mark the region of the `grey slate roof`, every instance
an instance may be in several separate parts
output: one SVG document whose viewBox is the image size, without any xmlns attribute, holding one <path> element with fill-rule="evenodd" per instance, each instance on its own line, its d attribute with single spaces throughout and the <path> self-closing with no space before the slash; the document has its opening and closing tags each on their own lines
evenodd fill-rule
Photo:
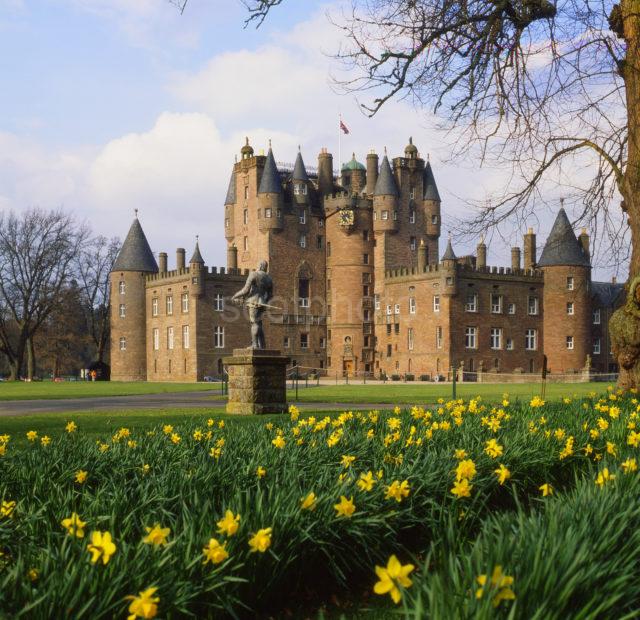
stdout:
<svg viewBox="0 0 640 620">
<path fill-rule="evenodd" d="M 201 254 L 198 241 L 196 241 L 196 243 L 194 251 L 189 263 L 198 263 L 204 265 L 204 261 Z"/>
<path fill-rule="evenodd" d="M 397 187 L 389 162 L 388 157 L 385 155 L 382 161 L 380 170 L 374 190 L 374 195 L 387 195 L 398 196 L 399 194 Z"/>
<path fill-rule="evenodd" d="M 456 260 L 456 256 L 453 250 L 451 242 L 451 238 L 448 241 L 447 247 L 444 254 L 441 259 L 442 260 Z"/>
<path fill-rule="evenodd" d="M 537 266 L 541 267 L 552 266 L 590 266 L 590 261 L 583 251 L 577 239 L 564 209 L 562 207 L 559 211 L 555 221 L 542 252 Z"/>
<path fill-rule="evenodd" d="M 618 298 L 624 290 L 624 285 L 620 283 L 604 282 L 591 282 L 591 288 L 593 295 L 601 306 L 606 307 L 615 307 Z"/>
<path fill-rule="evenodd" d="M 158 272 L 158 266 L 138 219 L 136 217 L 133 222 L 112 269 L 112 271 L 127 271 Z"/>
<path fill-rule="evenodd" d="M 236 201 L 236 182 L 235 169 L 232 171 L 227 192 L 225 202 L 224 204 L 227 205 L 234 204 Z"/>
<path fill-rule="evenodd" d="M 282 193 L 282 187 L 278 170 L 271 147 L 269 149 L 258 191 L 259 194 L 268 193 Z"/>
<path fill-rule="evenodd" d="M 427 161 L 423 176 L 423 199 L 428 200 L 441 201 L 431 166 L 429 161 Z"/>
<path fill-rule="evenodd" d="M 292 180 L 297 181 L 301 181 L 308 182 L 309 180 L 303 160 L 300 151 L 299 151 L 297 155 L 292 176 Z"/>
</svg>

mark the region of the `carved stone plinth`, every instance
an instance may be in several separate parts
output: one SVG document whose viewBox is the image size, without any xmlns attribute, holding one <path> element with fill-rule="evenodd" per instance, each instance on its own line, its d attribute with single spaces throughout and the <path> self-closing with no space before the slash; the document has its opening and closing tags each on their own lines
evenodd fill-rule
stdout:
<svg viewBox="0 0 640 620">
<path fill-rule="evenodd" d="M 283 413 L 287 412 L 286 387 L 286 367 L 289 362 L 289 358 L 280 354 L 278 350 L 259 350 L 248 348 L 244 349 L 234 349 L 233 356 L 225 358 L 224 363 L 227 368 L 229 379 L 229 391 L 226 412 L 234 414 L 254 414 Z"/>
</svg>

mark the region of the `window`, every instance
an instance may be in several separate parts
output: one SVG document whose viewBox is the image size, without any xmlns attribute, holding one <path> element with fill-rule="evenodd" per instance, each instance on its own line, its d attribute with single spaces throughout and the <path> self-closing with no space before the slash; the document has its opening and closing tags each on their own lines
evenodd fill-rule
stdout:
<svg viewBox="0 0 640 620">
<path fill-rule="evenodd" d="M 323 236 L 321 235 L 317 235 L 316 240 L 316 245 L 317 249 L 322 249 L 323 247 Z"/>
<path fill-rule="evenodd" d="M 306 349 L 308 348 L 309 340 L 309 335 L 306 333 L 301 333 L 300 336 L 300 345 L 301 349 Z"/>
<path fill-rule="evenodd" d="M 244 188 L 244 199 L 247 200 L 249 196 L 249 188 L 250 187 L 246 186 Z"/>
<path fill-rule="evenodd" d="M 174 349 L 174 328 L 172 327 L 168 327 L 167 330 L 167 347 L 170 351 Z"/>
<path fill-rule="evenodd" d="M 173 313 L 173 297 L 171 296 L 167 296 L 166 299 L 166 314 L 168 315 L 172 315 Z M 155 312 L 154 316 L 157 316 L 157 305 L 158 299 L 153 300 L 156 304 Z"/>
<path fill-rule="evenodd" d="M 159 328 L 154 328 L 153 331 L 153 346 L 154 350 L 159 350 Z"/>
<path fill-rule="evenodd" d="M 189 349 L 190 344 L 189 341 L 189 327 L 189 325 L 182 326 L 182 345 L 183 349 Z"/>
<path fill-rule="evenodd" d="M 414 335 L 413 328 L 408 328 L 407 332 L 408 340 L 408 350 L 413 350 L 414 346 Z"/>
<path fill-rule="evenodd" d="M 392 327 L 390 323 L 389 323 L 386 325 L 386 329 L 387 335 L 390 335 L 391 333 Z"/>
<path fill-rule="evenodd" d="M 119 342 L 119 349 L 122 351 L 126 350 L 126 338 L 124 337 L 120 337 Z"/>
<path fill-rule="evenodd" d="M 368 241 L 369 239 L 369 231 L 367 230 L 363 230 L 362 232 L 362 236 L 364 241 Z"/>
<path fill-rule="evenodd" d="M 324 226 L 324 220 L 321 218 L 319 218 L 318 222 L 318 226 L 319 228 L 323 228 Z"/>
<path fill-rule="evenodd" d="M 415 187 L 411 186 L 410 189 L 409 195 L 410 199 L 415 199 Z"/>
<path fill-rule="evenodd" d="M 284 348 L 289 348 L 290 346 L 290 338 L 289 336 L 285 336 L 284 339 Z"/>
<path fill-rule="evenodd" d="M 224 298 L 222 294 L 220 293 L 216 293 L 214 297 L 214 310 L 220 312 L 224 311 Z"/>
<path fill-rule="evenodd" d="M 567 336 L 566 339 L 566 348 L 569 350 L 573 350 L 574 346 L 574 341 L 573 336 Z"/>
<path fill-rule="evenodd" d="M 431 222 L 433 225 L 437 225 L 438 223 L 438 216 L 436 215 L 432 215 L 431 218 Z"/>
<path fill-rule="evenodd" d="M 568 276 L 566 279 L 566 284 L 567 290 L 571 290 L 570 291 L 574 290 L 574 277 L 572 276 Z"/>
<path fill-rule="evenodd" d="M 417 249 L 417 242 L 415 237 L 410 237 L 410 248 L 413 252 L 414 251 Z"/>
<path fill-rule="evenodd" d="M 398 218 L 398 212 L 399 211 L 395 210 L 393 212 L 393 219 L 395 222 Z"/>
<path fill-rule="evenodd" d="M 363 285 L 363 297 L 367 297 L 370 296 L 370 286 L 368 285 Z"/>
<path fill-rule="evenodd" d="M 184 313 L 188 313 L 189 311 L 189 297 L 188 293 L 183 293 L 181 296 L 181 302 L 182 312 Z"/>
<path fill-rule="evenodd" d="M 379 294 L 375 294 L 374 297 L 374 306 L 375 310 L 380 310 L 381 303 L 380 302 L 380 298 Z"/>
<path fill-rule="evenodd" d="M 394 313 L 395 315 L 399 315 L 400 313 L 400 304 L 395 304 L 394 307 Z"/>
<path fill-rule="evenodd" d="M 567 302 L 566 306 L 567 314 L 570 315 L 574 315 L 574 303 L 572 302 Z"/>
<path fill-rule="evenodd" d="M 525 350 L 537 350 L 537 329 L 527 329 L 525 333 Z"/>
<path fill-rule="evenodd" d="M 243 245 L 244 251 L 248 251 L 249 247 L 248 237 L 246 235 L 243 239 Z"/>
<path fill-rule="evenodd" d="M 468 293 L 466 298 L 465 309 L 466 312 L 477 312 L 477 303 L 478 297 L 476 293 Z"/>
<path fill-rule="evenodd" d="M 224 348 L 224 326 L 214 326 L 214 348 Z"/>
<path fill-rule="evenodd" d="M 386 309 L 386 313 L 388 316 L 392 315 L 392 306 L 389 304 L 387 304 Z"/>
<path fill-rule="evenodd" d="M 295 184 L 294 185 L 294 194 L 297 195 L 307 195 L 307 185 L 304 183 L 297 183 Z"/>
<path fill-rule="evenodd" d="M 389 211 L 387 210 L 383 210 L 381 214 L 381 219 L 384 220 L 388 220 L 389 218 Z"/>
<path fill-rule="evenodd" d="M 225 228 L 229 228 L 230 224 L 230 222 L 229 218 L 225 218 Z"/>
<path fill-rule="evenodd" d="M 595 355 L 599 355 L 601 351 L 601 341 L 598 337 L 598 339 L 594 340 L 593 347 L 593 354 Z"/>
<path fill-rule="evenodd" d="M 509 351 L 513 350 L 513 342 L 512 338 L 507 338 L 506 341 L 506 350 L 510 350 Z"/>
<path fill-rule="evenodd" d="M 265 218 L 272 218 L 272 209 L 267 207 L 268 208 L 265 208 L 264 214 Z"/>
<path fill-rule="evenodd" d="M 369 263 L 369 255 L 368 253 L 364 253 L 363 256 L 363 264 L 368 265 Z"/>
<path fill-rule="evenodd" d="M 120 304 L 119 307 L 119 314 L 120 318 L 124 318 L 126 315 L 126 309 L 125 304 Z"/>
<path fill-rule="evenodd" d="M 434 295 L 433 298 L 433 311 L 435 312 L 439 312 L 440 310 L 440 296 L 438 295 Z"/>
<path fill-rule="evenodd" d="M 416 314 L 416 300 L 414 297 L 410 297 L 409 300 L 409 310 L 410 314 Z"/>
<path fill-rule="evenodd" d="M 125 294 L 126 286 L 125 281 L 120 281 L 119 284 L 119 294 L 123 295 Z"/>
<path fill-rule="evenodd" d="M 306 209 L 302 209 L 299 214 L 299 223 L 302 224 L 306 224 Z"/>
<path fill-rule="evenodd" d="M 307 238 L 305 234 L 301 234 L 299 237 L 299 246 L 302 248 L 306 248 L 307 242 Z"/>
<path fill-rule="evenodd" d="M 438 326 L 437 328 L 436 326 L 436 347 L 439 349 L 443 348 L 442 347 L 443 333 L 442 327 Z"/>
<path fill-rule="evenodd" d="M 503 300 L 502 295 L 492 294 L 491 297 L 491 313 L 498 314 L 502 313 L 502 306 Z"/>
<path fill-rule="evenodd" d="M 502 328 L 491 328 L 490 337 L 490 343 L 491 349 L 497 350 L 502 348 Z"/>
<path fill-rule="evenodd" d="M 390 344 L 387 345 L 387 350 L 386 355 L 387 357 L 391 357 L 392 353 L 392 345 Z"/>
<path fill-rule="evenodd" d="M 465 348 L 470 349 L 477 349 L 477 327 L 465 327 Z"/>
<path fill-rule="evenodd" d="M 303 308 L 308 308 L 309 306 L 310 288 L 309 283 L 309 279 L 305 278 L 300 278 L 298 282 L 298 292 L 299 306 Z"/>
<path fill-rule="evenodd" d="M 508 306 L 508 314 L 513 315 L 515 315 L 516 311 L 516 307 L 515 303 L 509 303 Z"/>
<path fill-rule="evenodd" d="M 331 256 L 331 243 L 329 242 L 327 242 L 326 246 L 326 250 L 327 256 Z"/>
<path fill-rule="evenodd" d="M 539 311 L 539 302 L 538 297 L 534 296 L 529 296 L 528 299 L 528 314 L 531 315 L 538 315 Z"/>
<path fill-rule="evenodd" d="M 454 278 L 451 276 L 447 276 L 446 279 L 446 285 L 453 285 L 454 281 Z"/>
<path fill-rule="evenodd" d="M 394 332 L 397 336 L 400 332 L 400 327 L 399 323 L 395 323 L 394 326 Z"/>
<path fill-rule="evenodd" d="M 322 349 L 326 349 L 326 338 L 324 337 L 320 337 L 320 348 Z"/>
<path fill-rule="evenodd" d="M 593 311 L 593 324 L 598 326 L 601 322 L 601 309 L 597 309 Z"/>
<path fill-rule="evenodd" d="M 248 218 L 249 214 L 248 209 L 244 209 L 243 214 L 243 224 L 246 225 L 248 224 Z"/>
<path fill-rule="evenodd" d="M 411 224 L 415 224 L 416 220 L 416 215 L 414 210 L 411 210 L 409 214 L 409 223 Z"/>
</svg>

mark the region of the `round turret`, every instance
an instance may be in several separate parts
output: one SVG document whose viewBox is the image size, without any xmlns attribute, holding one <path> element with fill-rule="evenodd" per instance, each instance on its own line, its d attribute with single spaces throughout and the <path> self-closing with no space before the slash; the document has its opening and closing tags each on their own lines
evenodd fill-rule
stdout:
<svg viewBox="0 0 640 620">
<path fill-rule="evenodd" d="M 245 144 L 241 149 L 241 158 L 243 159 L 247 159 L 253 157 L 254 153 L 254 149 L 250 146 L 249 142 L 249 138 L 247 136 Z"/>
<path fill-rule="evenodd" d="M 366 167 L 361 163 L 356 160 L 355 153 L 353 153 L 351 160 L 343 165 L 341 169 L 342 186 L 346 189 L 354 193 L 360 193 L 365 188 L 366 180 Z"/>
<path fill-rule="evenodd" d="M 412 137 L 409 138 L 409 143 L 405 148 L 404 152 L 407 159 L 416 159 L 418 156 L 418 151 L 417 147 L 413 144 Z"/>
</svg>

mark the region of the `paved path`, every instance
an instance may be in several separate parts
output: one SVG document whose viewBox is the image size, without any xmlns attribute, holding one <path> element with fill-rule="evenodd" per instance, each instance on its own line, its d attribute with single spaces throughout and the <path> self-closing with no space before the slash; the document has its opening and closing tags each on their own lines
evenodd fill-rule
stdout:
<svg viewBox="0 0 640 620">
<path fill-rule="evenodd" d="M 123 409 L 199 408 L 224 408 L 225 401 L 218 391 L 200 391 L 194 392 L 151 394 L 146 395 L 112 396 L 84 398 L 0 401 L 0 417 L 7 416 L 20 416 L 79 411 L 87 412 Z M 299 408 L 306 411 L 355 410 L 386 409 L 393 406 L 388 404 L 372 403 L 357 403 L 320 402 L 316 403 L 298 403 Z"/>
</svg>

